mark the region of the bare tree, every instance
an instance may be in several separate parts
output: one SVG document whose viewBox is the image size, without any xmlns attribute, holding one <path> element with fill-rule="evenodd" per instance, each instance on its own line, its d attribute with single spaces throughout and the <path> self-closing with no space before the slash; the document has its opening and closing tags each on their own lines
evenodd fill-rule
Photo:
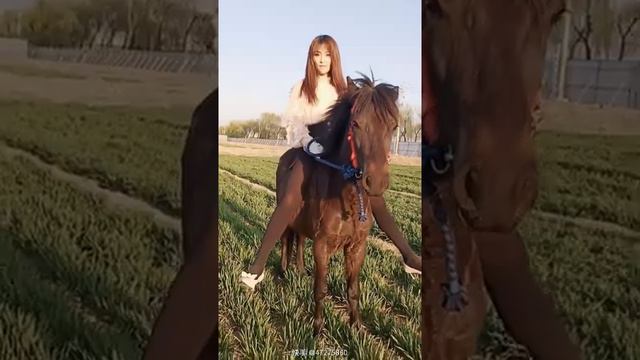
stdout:
<svg viewBox="0 0 640 360">
<path fill-rule="evenodd" d="M 628 41 L 637 25 L 640 24 L 640 2 L 633 0 L 617 0 L 614 5 L 617 13 L 616 24 L 616 29 L 619 40 L 619 45 L 618 60 L 623 60 L 626 54 Z"/>
<path fill-rule="evenodd" d="M 575 58 L 575 52 L 578 44 L 582 43 L 584 50 L 586 59 L 590 60 L 592 56 L 591 36 L 593 32 L 592 5 L 592 0 L 588 0 L 576 7 L 576 13 L 581 13 L 580 16 L 574 16 L 574 21 L 573 28 L 576 34 L 576 37 L 571 47 L 571 58 Z M 576 24 L 579 20 L 580 24 Z"/>
</svg>

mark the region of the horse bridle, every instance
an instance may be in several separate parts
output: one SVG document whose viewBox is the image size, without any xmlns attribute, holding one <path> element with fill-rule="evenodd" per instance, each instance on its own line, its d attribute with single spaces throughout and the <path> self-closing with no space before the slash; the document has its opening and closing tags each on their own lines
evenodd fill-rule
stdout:
<svg viewBox="0 0 640 360">
<path fill-rule="evenodd" d="M 452 166 L 454 159 L 454 149 L 452 143 L 441 146 L 435 145 L 438 141 L 439 133 L 437 126 L 438 111 L 436 102 L 427 77 L 422 79 L 427 87 L 423 89 L 423 104 L 424 108 L 423 119 L 423 128 L 424 134 L 422 148 L 422 194 L 429 200 L 436 221 L 443 235 L 445 244 L 445 262 L 447 281 L 444 285 L 445 296 L 443 300 L 443 307 L 449 311 L 461 311 L 467 303 L 466 292 L 461 282 L 457 269 L 457 255 L 455 235 L 446 213 L 441 195 L 437 190 L 436 181 L 452 171 Z M 429 64 L 423 59 L 423 74 L 428 74 L 428 70 L 424 68 Z"/>
<path fill-rule="evenodd" d="M 357 151 L 353 130 L 354 124 L 354 120 L 349 120 L 349 124 L 347 132 L 347 141 L 349 145 L 349 163 L 340 165 L 324 159 L 310 152 L 308 147 L 311 142 L 305 146 L 303 146 L 304 151 L 316 161 L 334 169 L 340 171 L 344 180 L 352 180 L 357 191 L 359 206 L 359 221 L 364 223 L 367 219 L 367 215 L 364 206 L 364 202 L 362 194 L 361 184 L 359 182 L 363 175 L 363 171 L 359 166 Z"/>
</svg>

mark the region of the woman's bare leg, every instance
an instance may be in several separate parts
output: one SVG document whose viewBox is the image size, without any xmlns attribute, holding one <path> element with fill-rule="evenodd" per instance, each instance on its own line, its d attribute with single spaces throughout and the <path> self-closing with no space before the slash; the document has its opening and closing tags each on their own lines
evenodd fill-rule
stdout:
<svg viewBox="0 0 640 360">
<path fill-rule="evenodd" d="M 287 182 L 287 188 L 286 192 L 274 211 L 262 239 L 261 245 L 256 254 L 255 260 L 248 270 L 249 274 L 261 275 L 265 267 L 268 256 L 275 246 L 276 242 L 280 239 L 286 228 L 299 210 L 302 200 L 302 186 L 304 178 L 304 167 L 302 161 L 296 160 L 290 172 Z"/>
</svg>

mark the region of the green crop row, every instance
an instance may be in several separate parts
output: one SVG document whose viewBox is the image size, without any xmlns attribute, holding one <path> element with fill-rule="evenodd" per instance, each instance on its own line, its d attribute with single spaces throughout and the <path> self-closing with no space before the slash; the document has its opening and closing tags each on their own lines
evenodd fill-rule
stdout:
<svg viewBox="0 0 640 360">
<path fill-rule="evenodd" d="M 152 323 L 171 280 L 175 273 L 179 254 L 179 236 L 175 232 L 159 227 L 147 216 L 117 208 L 106 208 L 103 201 L 91 195 L 80 192 L 70 185 L 52 179 L 48 172 L 40 170 L 23 158 L 10 159 L 0 156 L 0 229 L 0 332 L 9 335 L 0 337 L 0 357 L 31 359 L 36 358 L 140 358 L 142 346 L 149 334 Z"/>
</svg>

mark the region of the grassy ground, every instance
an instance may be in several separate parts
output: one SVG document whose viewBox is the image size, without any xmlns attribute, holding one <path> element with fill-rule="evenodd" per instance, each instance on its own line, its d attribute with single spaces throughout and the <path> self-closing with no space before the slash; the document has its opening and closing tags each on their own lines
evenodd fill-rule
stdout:
<svg viewBox="0 0 640 360">
<path fill-rule="evenodd" d="M 0 338 L 0 358 L 137 358 L 178 261 L 179 235 L 154 224 L 150 218 L 132 212 L 107 208 L 100 200 L 60 182 L 25 161 L 0 158 Z M 187 112 L 95 107 L 0 100 L 0 140 L 30 152 L 66 170 L 97 180 L 104 186 L 138 197 L 172 214 L 179 215 L 179 158 L 186 130 Z M 582 343 L 590 359 L 640 359 L 640 303 L 639 240 L 611 232 L 588 230 L 565 223 L 529 216 L 521 228 L 530 250 L 533 269 L 548 291 L 552 291 L 571 332 Z M 311 278 L 290 272 L 283 281 L 268 277 L 259 293 L 246 297 L 234 278 L 256 247 L 274 200 L 269 194 L 250 188 L 228 175 L 221 174 L 220 250 L 222 267 L 220 287 L 227 295 L 221 298 L 221 336 L 222 356 L 233 353 L 249 355 L 260 349 L 273 352 L 310 346 Z M 639 138 L 543 133 L 539 135 L 541 188 L 537 209 L 560 214 L 610 222 L 640 231 L 640 189 Z M 344 285 L 340 255 L 333 264 L 329 283 L 332 300 L 326 308 L 328 330 L 315 348 L 345 348 L 352 354 L 377 352 L 391 357 L 416 356 L 418 349 L 419 285 L 405 275 L 394 255 L 371 245 L 363 273 L 362 305 L 366 329 L 358 333 L 345 326 Z M 488 359 L 522 358 L 523 350 L 513 344 L 496 318 L 490 317 L 478 355 Z M 272 189 L 273 158 L 246 160 L 228 155 L 220 159 L 222 168 Z M 411 196 L 390 193 L 388 200 L 415 249 L 419 241 L 419 206 Z M 419 171 L 398 166 L 394 171 L 394 190 L 419 194 Z M 268 266 L 276 266 L 277 254 L 272 255 Z M 254 305 L 255 313 L 245 311 L 247 303 Z"/>
<path fill-rule="evenodd" d="M 278 354 L 296 349 L 342 349 L 359 358 L 395 358 L 400 357 L 418 359 L 420 352 L 420 282 L 404 273 L 399 260 L 389 252 L 370 246 L 361 274 L 361 311 L 366 330 L 358 332 L 348 326 L 343 258 L 340 253 L 330 264 L 329 282 L 330 303 L 325 310 L 327 332 L 318 342 L 314 343 L 312 326 L 313 294 L 312 277 L 289 271 L 282 282 L 273 278 L 279 262 L 275 253 L 269 259 L 267 278 L 256 293 L 249 296 L 237 281 L 238 275 L 254 255 L 274 204 L 274 197 L 264 192 L 257 192 L 248 185 L 239 182 L 229 175 L 222 173 L 219 177 L 221 190 L 219 200 L 220 211 L 219 240 L 221 317 L 224 325 L 221 336 L 223 348 L 244 358 L 252 358 L 260 352 Z M 314 266 L 308 243 L 305 262 L 309 272 Z"/>
<path fill-rule="evenodd" d="M 33 359 L 140 358 L 141 346 L 149 333 L 152 322 L 159 308 L 158 300 L 164 296 L 178 263 L 178 234 L 159 227 L 147 216 L 127 211 L 106 208 L 101 201 L 89 194 L 82 193 L 65 183 L 51 179 L 48 174 L 22 159 L 10 159 L 0 154 L 0 209 L 0 292 L 0 359 Z"/>
</svg>

